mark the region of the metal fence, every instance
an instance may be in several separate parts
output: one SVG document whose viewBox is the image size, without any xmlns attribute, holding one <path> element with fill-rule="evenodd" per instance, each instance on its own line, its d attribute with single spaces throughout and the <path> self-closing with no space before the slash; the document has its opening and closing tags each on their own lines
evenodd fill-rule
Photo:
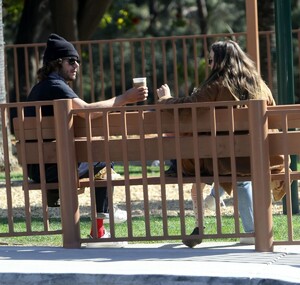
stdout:
<svg viewBox="0 0 300 285">
<path fill-rule="evenodd" d="M 93 178 L 88 182 L 81 184 L 89 187 L 85 194 L 77 196 L 74 190 L 79 183 L 71 177 L 69 158 L 76 159 L 85 151 L 90 163 L 94 161 L 93 155 L 104 155 L 109 162 L 111 157 L 101 148 L 95 146 L 100 143 L 107 148 L 110 144 L 114 146 L 113 138 L 99 138 L 99 131 L 114 135 L 114 131 L 107 126 L 101 129 L 96 121 L 92 127 L 89 119 L 83 125 L 88 132 L 86 149 L 80 148 L 83 142 L 82 133 L 78 133 L 78 138 L 73 138 L 72 142 L 78 145 L 75 156 L 67 138 L 63 139 L 67 133 L 63 126 L 64 118 L 72 118 L 62 111 L 63 107 L 57 113 L 57 124 L 47 125 L 45 131 L 40 130 L 45 118 L 39 117 L 36 121 L 38 128 L 31 128 L 27 125 L 20 125 L 19 136 L 23 127 L 27 127 L 27 132 L 37 138 L 37 148 L 27 153 L 29 159 L 33 156 L 38 156 L 42 164 L 52 157 L 42 155 L 46 149 L 46 145 L 42 146 L 44 134 L 48 139 L 51 134 L 59 133 L 59 138 L 67 143 L 69 147 L 60 143 L 60 149 L 56 153 L 64 179 L 59 184 L 65 196 L 62 200 L 62 208 L 48 208 L 46 200 L 46 185 L 44 179 L 37 188 L 32 186 L 28 181 L 28 175 L 26 167 L 25 150 L 21 151 L 22 161 L 22 167 L 18 171 L 21 177 L 15 178 L 16 173 L 9 170 L 14 158 L 9 149 L 14 146 L 14 136 L 10 136 L 10 128 L 9 113 L 18 108 L 18 114 L 22 117 L 23 109 L 27 104 L 34 105 L 38 108 L 48 102 L 22 103 L 1 104 L 1 113 L 2 139 L 5 167 L 5 174 L 0 187 L 1 200 L 0 205 L 1 237 L 33 236 L 58 234 L 71 239 L 78 246 L 82 243 L 104 242 L 100 239 L 91 240 L 87 238 L 90 228 L 81 230 L 78 234 L 79 225 L 89 220 L 95 228 L 96 220 L 93 190 L 97 182 Z M 189 216 L 193 215 L 190 198 L 190 191 L 193 178 L 183 177 L 179 173 L 178 182 L 174 185 L 169 185 L 161 170 L 155 182 L 158 186 L 157 191 L 151 187 L 146 161 L 146 153 L 153 155 L 147 147 L 143 138 L 134 142 L 139 144 L 135 155 L 143 155 L 141 161 L 141 177 L 138 184 L 132 184 L 132 174 L 129 170 L 129 159 L 123 161 L 126 167 L 124 171 L 125 183 L 118 186 L 118 181 L 108 180 L 108 184 L 116 183 L 115 191 L 120 191 L 122 199 L 117 202 L 128 211 L 128 220 L 120 230 L 113 222 L 108 227 L 113 234 L 108 241 L 142 241 L 175 240 L 186 238 L 194 225 L 187 222 Z M 268 211 L 272 212 L 273 220 L 280 221 L 273 224 L 271 231 L 285 234 L 279 239 L 275 239 L 274 244 L 300 245 L 299 215 L 292 215 L 291 208 L 290 182 L 294 179 L 299 179 L 299 172 L 290 172 L 288 163 L 285 167 L 285 173 L 280 179 L 284 180 L 287 193 L 286 200 L 287 215 L 283 215 L 283 206 L 281 202 L 274 202 L 266 206 L 270 200 L 268 187 L 263 187 L 270 178 L 268 172 L 260 172 L 266 174 L 254 188 L 255 237 L 259 229 L 265 231 L 264 221 L 272 221 L 272 217 L 265 215 Z M 265 115 L 261 116 L 256 112 L 252 118 L 259 121 L 259 127 L 266 123 L 264 118 L 269 117 L 268 121 L 279 126 L 281 130 L 275 139 L 268 139 L 271 152 L 286 155 L 298 153 L 299 149 L 296 139 L 292 144 L 290 137 L 298 138 L 300 133 L 296 130 L 300 123 L 300 108 L 296 105 L 281 108 L 275 107 L 268 109 Z M 199 203 L 200 215 L 202 223 L 210 219 L 217 224 L 216 231 L 211 231 L 214 226 L 209 227 L 203 235 L 203 239 L 238 238 L 250 235 L 242 232 L 238 214 L 237 196 L 234 191 L 233 197 L 226 197 L 226 203 L 228 207 L 232 205 L 233 212 L 229 213 L 218 207 L 215 212 L 206 212 Z M 146 117 L 143 112 L 153 111 L 153 105 L 121 107 L 122 114 L 127 117 L 126 110 L 131 114 L 136 109 L 141 119 Z M 126 132 L 120 149 L 111 149 L 109 153 L 125 150 L 124 156 L 134 153 Z M 144 224 L 144 233 L 140 236 L 136 236 L 137 228 L 137 221 L 140 218 Z M 141 137 L 145 137 L 144 132 L 147 128 L 142 121 L 135 122 L 141 132 Z M 131 129 L 130 119 L 121 122 L 127 126 L 121 129 L 130 133 Z M 175 228 L 170 227 L 170 220 L 174 218 L 174 214 L 179 217 Z M 234 148 L 231 153 L 245 149 L 245 145 L 237 144 L 241 147 L 237 150 L 235 145 L 229 144 L 230 148 Z M 264 242 L 272 238 L 268 231 L 268 235 L 256 237 Z M 229 229 L 224 230 L 224 226 L 228 220 L 229 216 L 233 216 Z M 177 147 L 177 156 L 183 157 L 183 147 Z M 111 204 L 115 200 L 113 193 L 109 190 L 109 200 Z M 164 161 L 163 153 L 168 151 L 167 147 L 165 150 L 156 150 Z M 194 122 L 189 125 L 192 130 L 196 129 L 200 126 Z M 199 201 L 203 201 L 208 193 L 202 192 Z M 264 163 L 255 166 L 254 170 L 261 169 L 262 164 L 269 163 L 264 159 Z M 264 152 L 255 162 L 262 161 Z M 106 116 L 112 110 L 104 109 Z M 134 190 L 139 195 L 137 200 L 134 195 Z M 174 205 L 170 209 L 170 203 L 173 199 Z M 206 148 L 215 147 L 206 143 Z M 27 138 L 23 132 L 23 142 Z M 230 106 L 239 103 L 229 102 Z M 85 110 L 86 113 L 98 110 Z M 175 144 L 181 142 L 175 138 Z M 175 126 L 175 133 L 180 133 Z M 68 111 L 74 115 L 76 111 Z M 113 111 L 121 110 L 114 107 Z M 214 108 L 222 103 L 218 102 Z M 65 242 L 66 247 L 71 245 Z M 60 131 L 56 131 L 59 125 Z M 176 106 L 183 108 L 187 106 Z M 258 155 L 260 150 L 256 149 Z"/>
<path fill-rule="evenodd" d="M 79 96 L 87 101 L 91 102 L 116 96 L 132 86 L 132 77 L 146 76 L 150 93 L 148 103 L 151 104 L 156 102 L 155 90 L 163 83 L 169 84 L 174 96 L 187 96 L 195 86 L 199 85 L 208 74 L 208 49 L 214 41 L 228 38 L 238 41 L 242 48 L 246 51 L 246 33 L 198 35 L 143 38 L 99 40 L 74 42 L 82 61 L 78 79 L 72 86 Z M 36 71 L 41 65 L 45 44 L 5 45 L 7 103 L 23 101 L 36 81 Z M 276 98 L 277 94 L 275 32 L 260 32 L 261 73 Z M 300 61 L 298 56 L 300 43 L 300 30 L 294 30 L 293 36 L 296 103 L 299 96 L 300 88 L 299 71 Z"/>
</svg>

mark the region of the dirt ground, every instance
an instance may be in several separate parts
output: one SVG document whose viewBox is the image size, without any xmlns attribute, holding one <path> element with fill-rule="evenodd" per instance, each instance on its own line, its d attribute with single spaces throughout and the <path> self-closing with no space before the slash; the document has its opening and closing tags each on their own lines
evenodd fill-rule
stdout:
<svg viewBox="0 0 300 285">
<path fill-rule="evenodd" d="M 131 186 L 129 190 L 132 210 L 132 215 L 136 216 L 143 215 L 144 201 L 148 199 L 144 197 L 144 192 L 142 186 Z M 12 188 L 11 195 L 13 203 L 14 215 L 18 216 L 22 216 L 24 212 L 24 192 L 20 185 L 13 185 Z M 161 209 L 161 187 L 158 185 L 152 185 L 148 187 L 149 198 L 148 196 L 150 210 L 152 214 L 157 214 Z M 178 185 L 167 185 L 166 192 L 168 211 L 169 215 L 177 215 L 179 207 L 178 204 Z M 31 190 L 29 198 L 33 216 L 42 214 L 42 199 L 40 190 Z M 85 192 L 79 196 L 80 211 L 82 215 L 89 214 L 90 210 L 90 192 L 88 188 L 86 188 Z M 125 209 L 125 187 L 114 187 L 114 204 L 117 204 L 120 209 Z M 0 184 L 0 217 L 7 217 L 7 201 L 6 190 L 4 184 Z M 183 193 L 186 204 L 187 214 L 190 214 L 192 207 L 190 192 L 191 185 L 188 184 L 184 186 Z M 59 208 L 49 208 L 49 212 L 54 216 L 59 215 Z"/>
</svg>

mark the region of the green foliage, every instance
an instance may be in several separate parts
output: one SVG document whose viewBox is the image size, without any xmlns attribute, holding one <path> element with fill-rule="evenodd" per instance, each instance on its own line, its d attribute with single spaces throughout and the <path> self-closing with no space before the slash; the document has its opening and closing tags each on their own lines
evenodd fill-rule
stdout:
<svg viewBox="0 0 300 285">
<path fill-rule="evenodd" d="M 13 40 L 15 38 L 21 16 L 22 14 L 24 2 L 23 0 L 3 0 L 3 13 L 4 33 L 4 39 L 11 39 Z"/>
<path fill-rule="evenodd" d="M 246 27 L 246 22 L 245 0 L 232 1 L 228 0 L 225 1 L 215 0 L 213 1 L 206 1 L 207 5 L 208 15 L 208 25 L 209 29 L 208 32 L 212 34 L 215 33 L 232 33 L 241 32 L 245 31 Z"/>
<path fill-rule="evenodd" d="M 199 23 L 199 13 L 196 1 L 191 0 L 173 1 L 157 1 L 152 5 L 147 1 L 124 1 L 118 0 L 113 2 L 106 14 L 99 24 L 99 31 L 95 34 L 95 38 L 118 38 L 154 36 L 184 35 L 205 33 L 201 29 Z M 235 1 L 227 0 L 213 0 L 209 1 L 205 1 L 205 6 L 207 14 L 205 19 L 209 34 L 218 33 L 223 33 L 244 32 L 246 29 L 246 9 L 245 0 L 239 0 Z M 274 15 L 267 15 L 270 17 Z"/>
<path fill-rule="evenodd" d="M 131 1 L 127 0 L 117 0 L 112 3 L 102 19 L 99 19 L 99 28 L 94 35 L 94 39 L 124 38 L 131 37 L 160 36 L 198 34 L 203 33 L 200 28 L 199 23 L 199 15 L 196 1 L 190 0 L 172 1 L 168 0 L 151 2 L 144 0 Z M 205 2 L 207 13 L 207 25 L 209 34 L 229 32 L 242 32 L 246 31 L 246 9 L 245 0 L 211 0 Z M 5 24 L 5 38 L 13 42 L 23 10 L 24 1 L 20 0 L 3 0 L 3 21 Z M 292 23 L 293 29 L 299 29 L 300 2 L 296 0 L 291 0 L 292 18 Z M 263 14 L 260 16 L 264 18 L 267 16 L 274 19 L 274 15 Z M 266 5 L 259 4 L 260 13 Z"/>
<path fill-rule="evenodd" d="M 300 4 L 298 0 L 292 0 L 291 9 L 292 21 L 292 25 L 293 29 L 298 29 L 299 27 L 300 10 Z"/>
<path fill-rule="evenodd" d="M 149 14 L 146 6 L 144 5 L 140 6 L 130 1 L 113 1 L 113 3 L 105 14 L 101 20 L 99 24 L 99 31 L 96 31 L 95 38 L 99 39 L 104 38 L 106 39 L 111 38 L 138 37 L 143 36 L 142 32 L 149 18 Z"/>
</svg>

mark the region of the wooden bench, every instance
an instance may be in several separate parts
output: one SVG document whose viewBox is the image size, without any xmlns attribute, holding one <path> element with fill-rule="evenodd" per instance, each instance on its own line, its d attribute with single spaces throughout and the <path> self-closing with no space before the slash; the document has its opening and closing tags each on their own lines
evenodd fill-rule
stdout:
<svg viewBox="0 0 300 285">
<path fill-rule="evenodd" d="M 77 116 L 74 117 L 74 139 L 77 162 L 86 162 L 90 154 L 93 161 L 122 162 L 124 166 L 125 176 L 129 176 L 131 185 L 141 185 L 143 177 L 132 177 L 128 171 L 129 161 L 140 161 L 142 166 L 146 166 L 148 161 L 159 160 L 163 167 L 163 162 L 172 159 L 182 160 L 195 157 L 196 149 L 187 146 L 198 146 L 198 157 L 209 158 L 213 156 L 226 157 L 231 150 L 232 156 L 249 157 L 249 149 L 243 146 L 249 144 L 249 130 L 248 113 L 241 109 L 233 109 L 233 127 L 231 135 L 228 129 L 228 110 L 223 108 L 216 111 L 216 135 L 212 134 L 211 129 L 213 128 L 209 111 L 199 115 L 199 110 L 195 121 L 196 127 L 194 131 L 191 122 L 191 115 L 179 115 L 176 123 L 173 115 L 168 110 L 152 111 L 153 107 L 141 112 L 131 111 L 135 107 L 127 112 L 107 112 L 108 118 L 108 126 L 104 124 L 102 118 L 91 121 L 91 133 L 89 138 L 85 120 Z M 55 125 L 55 117 L 41 117 L 40 121 L 33 117 L 26 117 L 22 120 L 14 118 L 14 126 L 18 158 L 21 165 L 34 164 L 57 163 L 57 151 Z M 220 182 L 231 182 L 231 176 L 219 176 L 215 177 L 209 176 L 201 176 L 201 182 L 212 184 L 217 177 Z M 147 177 L 148 184 L 160 184 L 162 177 Z M 176 184 L 179 177 L 165 177 L 166 183 Z M 183 182 L 190 183 L 194 182 L 195 178 L 182 176 Z M 124 185 L 125 179 L 110 181 L 114 185 Z M 31 183 L 28 190 L 39 189 L 40 183 Z M 106 180 L 96 181 L 98 187 L 107 185 Z M 78 182 L 80 186 L 87 185 L 89 179 L 83 179 Z M 57 187 L 58 183 L 48 183 L 48 189 Z M 213 151 L 211 143 L 212 139 L 217 141 L 216 147 Z M 92 143 L 87 147 L 88 138 Z M 245 181 L 251 177 L 240 178 Z M 104 131 L 109 129 L 109 135 Z M 197 135 L 192 137 L 193 132 Z M 90 153 L 87 152 L 90 147 Z"/>
<path fill-rule="evenodd" d="M 70 100 L 59 100 L 48 103 L 54 105 L 55 117 L 24 118 L 21 114 L 14 122 L 18 157 L 26 175 L 26 165 L 32 163 L 42 164 L 47 163 L 57 163 L 59 167 L 61 205 L 65 228 L 64 247 L 78 247 L 80 243 L 79 228 L 73 223 L 79 219 L 78 208 L 78 197 L 70 189 L 101 186 L 142 185 L 144 189 L 149 185 L 156 184 L 164 185 L 169 184 L 178 184 L 179 189 L 185 183 L 212 183 L 229 182 L 235 185 L 237 181 L 247 181 L 252 180 L 254 192 L 254 206 L 259 205 L 255 210 L 255 221 L 256 251 L 272 251 L 272 236 L 270 236 L 272 225 L 271 209 L 269 157 L 272 153 L 290 155 L 286 148 L 282 152 L 282 145 L 275 142 L 280 134 L 275 135 L 270 148 L 268 140 L 268 123 L 266 119 L 267 107 L 263 101 L 257 100 L 242 103 L 234 102 L 222 102 L 173 105 L 143 106 L 134 106 L 101 109 L 102 117 L 91 120 L 89 114 L 100 110 L 72 110 Z M 93 174 L 87 179 L 79 180 L 76 167 L 78 162 L 89 162 L 91 171 L 93 161 L 122 163 L 124 167 L 124 179 L 114 180 L 110 179 L 110 168 L 108 168 L 108 180 L 95 180 Z M 164 177 L 164 160 L 175 159 L 179 162 L 183 159 L 195 159 L 196 176 L 186 177 L 182 173 L 182 166 L 178 163 L 178 177 Z M 237 157 L 248 158 L 252 165 L 252 173 L 248 176 L 238 176 L 235 161 Z M 214 176 L 200 176 L 199 158 L 207 158 L 212 160 L 214 167 Z M 231 175 L 219 175 L 217 164 L 219 158 L 229 158 L 232 164 Z M 147 161 L 159 160 L 161 176 L 153 177 L 147 176 Z M 129 171 L 129 164 L 134 161 L 140 161 L 142 177 L 133 177 Z M 271 128 L 278 128 L 278 117 L 273 114 Z M 273 179 L 289 179 L 283 173 Z M 49 189 L 54 185 L 34 185 Z M 85 120 L 76 115 L 80 112 L 85 114 Z M 25 189 L 34 189 L 28 184 Z M 298 178 L 298 173 L 294 173 L 294 179 Z M 109 203 L 112 207 L 112 198 Z"/>
<path fill-rule="evenodd" d="M 215 136 L 212 130 L 214 123 L 211 119 L 209 111 L 203 113 L 194 108 L 196 118 L 193 129 L 191 114 L 178 113 L 177 123 L 174 119 L 174 115 L 168 109 L 157 112 L 150 109 L 139 112 L 130 110 L 126 112 L 107 112 L 108 123 L 106 127 L 103 118 L 91 120 L 91 135 L 88 134 L 85 119 L 75 116 L 73 121 L 75 149 L 77 162 L 86 162 L 91 155 L 93 161 L 111 161 L 124 164 L 125 176 L 129 177 L 131 185 L 142 185 L 144 177 L 132 177 L 128 171 L 130 162 L 135 161 L 140 161 L 142 167 L 146 167 L 148 161 L 159 160 L 162 167 L 160 171 L 164 172 L 164 161 L 172 159 L 185 159 L 194 158 L 198 151 L 197 157 L 208 158 L 227 157 L 230 152 L 232 157 L 250 157 L 249 144 L 249 129 L 248 112 L 243 109 L 235 109 L 232 104 L 232 122 L 228 121 L 228 108 L 216 109 Z M 35 117 L 27 117 L 22 121 L 14 118 L 14 126 L 17 143 L 17 153 L 20 164 L 34 164 L 57 163 L 57 149 L 54 117 L 43 117 L 37 121 Z M 232 176 L 221 176 L 216 173 L 216 177 L 210 176 L 201 176 L 201 182 L 207 183 L 220 182 L 228 182 L 232 181 Z M 167 184 L 177 184 L 178 177 L 146 177 L 148 184 L 161 184 L 161 179 L 163 178 Z M 180 175 L 183 182 L 188 183 L 195 182 L 195 177 L 187 177 Z M 126 179 L 112 180 L 112 185 L 124 185 Z M 29 189 L 40 189 L 40 183 L 29 183 Z M 78 180 L 79 186 L 88 186 L 89 179 Z M 107 180 L 96 180 L 96 186 L 106 186 Z M 47 189 L 57 188 L 58 183 L 47 183 Z M 245 176 L 238 179 L 246 181 L 252 178 Z M 215 148 L 211 146 L 213 140 L 216 144 Z M 182 173 L 180 162 L 179 165 L 179 173 Z M 192 105 L 186 109 L 189 112 Z M 87 145 L 89 139 L 91 144 Z"/>
</svg>

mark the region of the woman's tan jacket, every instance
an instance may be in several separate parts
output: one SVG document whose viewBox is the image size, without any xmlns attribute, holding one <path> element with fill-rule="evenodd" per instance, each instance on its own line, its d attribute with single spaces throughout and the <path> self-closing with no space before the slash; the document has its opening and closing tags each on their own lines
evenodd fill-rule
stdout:
<svg viewBox="0 0 300 285">
<path fill-rule="evenodd" d="M 201 102 L 224 101 L 239 101 L 239 99 L 230 92 L 228 88 L 223 86 L 221 80 L 215 82 L 208 86 L 199 89 L 195 89 L 191 96 L 185 97 L 174 98 L 170 96 L 165 96 L 159 99 L 159 104 L 171 104 L 186 103 Z M 283 180 L 275 182 L 271 182 L 271 190 L 275 201 L 281 200 L 285 196 L 284 184 Z M 251 172 L 251 167 L 249 159 L 241 158 L 236 160 L 237 175 L 249 175 Z M 255 99 L 266 99 L 269 106 L 276 105 L 270 90 L 265 83 L 261 79 L 261 91 Z M 272 173 L 279 173 L 284 171 L 284 157 L 282 156 L 270 157 L 270 169 Z M 231 174 L 230 159 L 224 158 L 218 160 L 219 172 L 220 175 L 226 175 Z M 207 175 L 213 175 L 213 167 L 211 159 L 200 159 L 200 169 Z M 194 175 L 194 160 L 190 159 L 185 159 L 181 161 L 184 174 L 189 175 Z M 232 183 L 221 183 L 222 188 L 230 195 L 232 192 Z"/>
</svg>

